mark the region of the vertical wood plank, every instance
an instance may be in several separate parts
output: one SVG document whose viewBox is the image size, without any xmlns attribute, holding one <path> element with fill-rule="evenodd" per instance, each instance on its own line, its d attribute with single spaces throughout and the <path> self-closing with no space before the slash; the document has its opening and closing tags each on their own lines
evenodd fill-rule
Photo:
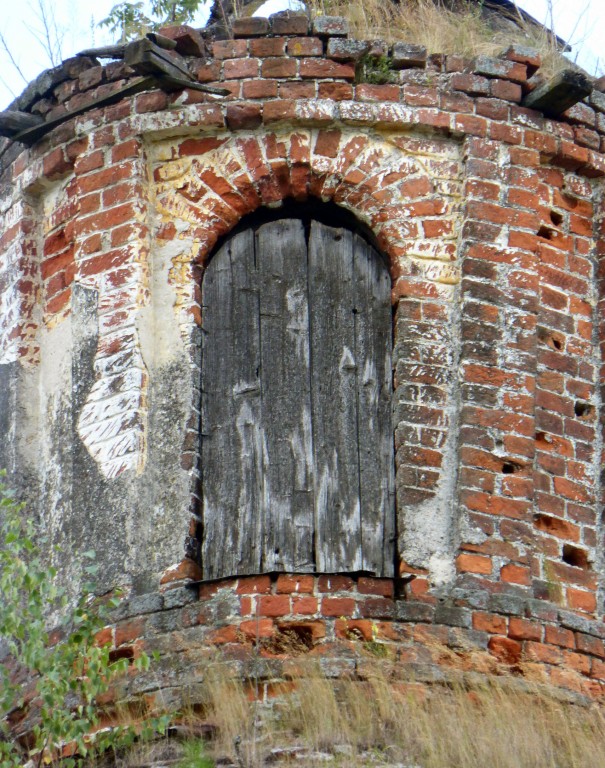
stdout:
<svg viewBox="0 0 605 768">
<path fill-rule="evenodd" d="M 390 278 L 387 269 L 374 249 L 357 234 L 354 238 L 354 276 L 355 357 L 357 362 L 357 389 L 360 481 L 362 569 L 386 576 L 392 576 L 394 571 L 394 484 L 393 437 L 391 411 L 392 373 L 391 369 L 392 323 L 390 300 Z"/>
<path fill-rule="evenodd" d="M 203 503 L 203 569 L 205 579 L 278 570 L 331 572 L 364 570 L 391 577 L 394 564 L 394 477 L 391 414 L 391 344 L 390 275 L 368 242 L 346 230 L 311 222 L 308 244 L 302 220 L 285 219 L 240 233 L 229 240 L 210 262 L 203 281 L 202 408 L 201 466 Z"/>
<path fill-rule="evenodd" d="M 257 266 L 260 286 L 261 387 L 262 417 L 266 443 L 263 508 L 264 514 L 263 571 L 313 571 L 313 501 L 311 415 L 309 364 L 309 330 L 307 280 L 307 248 L 303 221 L 295 219 L 286 219 L 266 224 L 259 228 L 256 237 Z"/>
<path fill-rule="evenodd" d="M 254 234 L 249 230 L 237 235 L 227 242 L 209 264 L 203 281 L 202 306 L 203 341 L 202 346 L 202 421 L 201 460 L 203 507 L 202 565 L 205 578 L 259 572 L 261 565 L 262 537 L 262 521 L 259 511 L 262 496 L 263 438 L 260 409 L 259 301 L 254 260 Z"/>
<path fill-rule="evenodd" d="M 335 229 L 313 221 L 311 225 L 309 244 L 309 289 L 311 344 L 312 405 L 315 488 L 316 558 L 318 571 L 328 572 L 360 570 L 362 565 L 357 420 L 357 399 L 353 297 L 353 234 L 345 229 Z"/>
</svg>

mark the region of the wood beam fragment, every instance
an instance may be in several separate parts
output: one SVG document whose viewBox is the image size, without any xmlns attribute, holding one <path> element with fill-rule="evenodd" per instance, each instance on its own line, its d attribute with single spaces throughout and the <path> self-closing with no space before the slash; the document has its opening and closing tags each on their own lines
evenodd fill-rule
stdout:
<svg viewBox="0 0 605 768">
<path fill-rule="evenodd" d="M 124 56 L 124 62 L 139 74 L 144 75 L 164 75 L 175 78 L 180 78 L 190 82 L 193 78 L 185 62 L 177 53 L 169 53 L 148 39 L 144 38 L 131 43 L 127 46 Z"/>
<path fill-rule="evenodd" d="M 21 131 L 40 125 L 44 122 L 43 118 L 38 115 L 14 110 L 0 111 L 0 136 L 8 137 L 10 138 Z"/>
<path fill-rule="evenodd" d="M 526 96 L 522 104 L 525 107 L 541 111 L 548 116 L 557 117 L 590 94 L 593 86 L 590 78 L 580 72 L 569 69 L 561 72 Z"/>
<path fill-rule="evenodd" d="M 146 35 L 147 39 L 153 43 L 166 50 L 172 50 L 176 49 L 177 45 L 176 41 L 170 38 L 160 34 L 151 32 Z"/>
<path fill-rule="evenodd" d="M 115 59 L 123 58 L 126 45 L 120 44 L 122 45 L 112 45 L 96 48 L 86 49 L 77 53 L 76 56 L 81 57 L 110 58 Z"/>
<path fill-rule="evenodd" d="M 171 91 L 187 89 L 195 90 L 217 96 L 228 96 L 232 92 L 227 89 L 199 83 L 194 81 L 189 81 L 182 78 L 177 78 L 166 75 L 162 75 L 158 77 L 158 83 L 159 87 L 166 91 Z"/>
<path fill-rule="evenodd" d="M 140 77 L 129 82 L 123 87 L 104 97 L 85 103 L 80 107 L 65 113 L 53 119 L 44 121 L 11 136 L 11 139 L 30 146 L 55 127 L 71 119 L 92 109 L 102 107 L 119 101 L 123 99 L 154 87 L 157 82 L 155 77 Z"/>
</svg>

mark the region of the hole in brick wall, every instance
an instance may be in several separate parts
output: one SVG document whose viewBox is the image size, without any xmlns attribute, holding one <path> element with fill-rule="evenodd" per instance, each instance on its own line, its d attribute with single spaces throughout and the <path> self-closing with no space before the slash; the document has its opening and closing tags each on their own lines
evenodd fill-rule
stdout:
<svg viewBox="0 0 605 768">
<path fill-rule="evenodd" d="M 286 626 L 278 627 L 276 633 L 270 638 L 263 639 L 261 642 L 262 647 L 270 653 L 279 654 L 286 654 L 294 656 L 308 653 L 314 646 L 313 626 L 302 624 L 289 624 Z"/>
<path fill-rule="evenodd" d="M 576 401 L 574 405 L 574 412 L 577 417 L 587 419 L 591 417 L 594 412 L 594 406 L 588 403 L 581 401 Z"/>
<path fill-rule="evenodd" d="M 563 349 L 565 345 L 565 336 L 558 332 L 542 327 L 538 327 L 537 332 L 538 339 L 552 349 L 559 351 Z"/>
<path fill-rule="evenodd" d="M 551 210 L 550 213 L 550 219 L 552 223 L 556 226 L 560 226 L 563 221 L 563 215 L 557 211 Z"/>
<path fill-rule="evenodd" d="M 585 569 L 589 569 L 588 556 L 586 551 L 578 547 L 566 543 L 563 547 L 562 558 L 565 563 L 572 566 Z"/>
<path fill-rule="evenodd" d="M 518 471 L 522 468 L 520 464 L 512 461 L 504 461 L 502 465 L 502 474 L 512 474 Z"/>
<path fill-rule="evenodd" d="M 551 227 L 542 224 L 538 230 L 537 235 L 543 239 L 552 240 L 557 237 L 557 232 Z"/>
<path fill-rule="evenodd" d="M 538 513 L 534 515 L 534 524 L 535 528 L 548 534 L 556 536 L 560 538 L 567 538 L 571 535 L 569 522 L 564 519 L 557 517 Z"/>
<path fill-rule="evenodd" d="M 112 663 L 122 659 L 132 660 L 134 657 L 134 649 L 131 647 L 119 647 L 121 648 L 114 649 L 109 652 L 109 659 Z"/>
</svg>

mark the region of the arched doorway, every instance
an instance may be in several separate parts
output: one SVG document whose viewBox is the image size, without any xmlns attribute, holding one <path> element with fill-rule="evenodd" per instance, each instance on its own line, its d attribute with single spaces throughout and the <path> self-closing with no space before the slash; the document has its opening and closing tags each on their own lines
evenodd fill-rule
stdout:
<svg viewBox="0 0 605 768">
<path fill-rule="evenodd" d="M 204 579 L 276 571 L 333 573 L 363 571 L 392 577 L 394 568 L 394 468 L 391 414 L 392 373 L 391 369 L 392 329 L 389 271 L 375 248 L 350 226 L 334 226 L 312 215 L 257 222 L 230 236 L 209 262 L 202 284 L 202 411 L 201 415 L 202 559 Z"/>
</svg>

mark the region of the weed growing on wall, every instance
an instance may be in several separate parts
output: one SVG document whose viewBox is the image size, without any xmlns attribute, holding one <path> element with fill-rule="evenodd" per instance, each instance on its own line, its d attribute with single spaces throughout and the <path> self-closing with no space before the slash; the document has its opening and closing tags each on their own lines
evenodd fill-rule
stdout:
<svg viewBox="0 0 605 768">
<path fill-rule="evenodd" d="M 33 523 L 27 518 L 24 505 L 16 502 L 12 494 L 2 482 L 0 473 L 0 665 L 0 768 L 16 768 L 25 764 L 36 766 L 54 764 L 61 757 L 61 768 L 72 768 L 85 758 L 99 754 L 110 748 L 119 749 L 130 744 L 137 734 L 132 726 L 98 730 L 101 714 L 95 702 L 129 667 L 126 659 L 112 661 L 109 645 L 98 645 L 94 639 L 107 622 L 109 612 L 120 602 L 117 597 L 101 602 L 95 598 L 93 583 L 86 583 L 75 606 L 70 604 L 63 589 L 56 584 L 56 572 L 44 559 L 45 540 L 37 536 Z M 84 570 L 90 578 L 95 573 L 94 552 L 84 554 L 88 564 Z M 146 669 L 151 661 L 147 655 L 141 654 L 134 663 L 138 669 Z M 146 723 L 142 731 L 153 731 L 166 726 L 163 720 Z M 59 626 L 49 630 L 48 619 L 50 614 L 61 616 Z"/>
</svg>

